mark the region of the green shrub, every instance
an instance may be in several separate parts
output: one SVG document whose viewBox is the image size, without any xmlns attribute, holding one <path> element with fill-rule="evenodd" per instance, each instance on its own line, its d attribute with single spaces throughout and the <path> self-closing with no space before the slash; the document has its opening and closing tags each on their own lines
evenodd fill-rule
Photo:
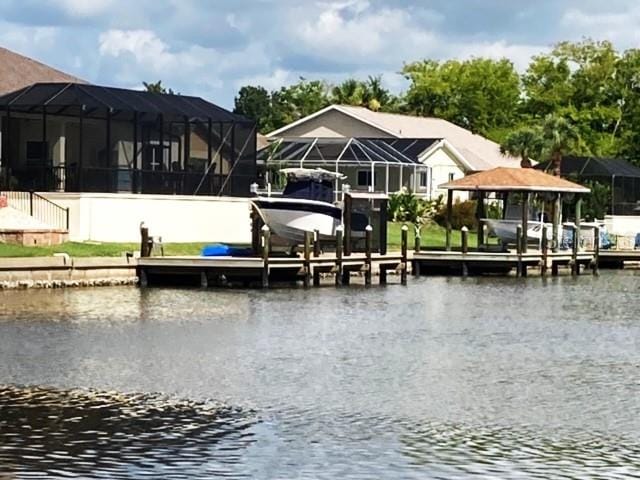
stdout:
<svg viewBox="0 0 640 480">
<path fill-rule="evenodd" d="M 475 230 L 477 228 L 476 221 L 476 201 L 471 200 L 463 201 L 456 200 L 456 201 L 452 206 L 452 228 L 457 230 L 465 226 L 471 230 Z M 434 221 L 442 226 L 446 226 L 446 205 L 442 205 L 438 210 L 434 216 Z"/>
<path fill-rule="evenodd" d="M 408 189 L 403 189 L 390 195 L 388 207 L 388 214 L 390 219 L 395 222 L 409 222 L 413 224 L 419 234 L 421 227 L 432 220 L 434 216 L 441 206 L 442 200 L 441 196 L 434 200 L 425 199 L 417 196 Z"/>
</svg>

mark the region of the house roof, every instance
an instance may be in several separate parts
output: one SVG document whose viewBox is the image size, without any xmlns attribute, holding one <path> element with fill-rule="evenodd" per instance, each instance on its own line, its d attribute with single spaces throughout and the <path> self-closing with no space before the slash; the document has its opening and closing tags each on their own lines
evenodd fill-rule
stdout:
<svg viewBox="0 0 640 480">
<path fill-rule="evenodd" d="M 81 79 L 55 69 L 37 61 L 4 48 L 0 46 L 0 95 L 15 91 L 35 83 L 42 82 L 61 82 L 88 83 Z"/>
<path fill-rule="evenodd" d="M 498 144 L 480 135 L 475 134 L 446 120 L 436 118 L 377 112 L 361 107 L 338 105 L 332 105 L 268 134 L 269 137 L 285 136 L 288 130 L 332 110 L 340 112 L 396 138 L 439 138 L 446 139 L 464 159 L 471 171 L 481 171 L 497 167 L 519 167 L 521 159 L 502 154 Z"/>
<path fill-rule="evenodd" d="M 83 107 L 87 117 L 105 118 L 107 110 L 111 112 L 111 118 L 131 119 L 135 113 L 158 115 L 162 114 L 169 120 L 181 121 L 186 117 L 195 120 L 206 121 L 210 119 L 217 122 L 255 123 L 245 117 L 235 114 L 201 98 L 182 95 L 164 94 L 94 85 L 71 83 L 38 83 L 0 97 L 0 107 L 10 107 L 12 111 L 25 112 L 41 111 L 45 106 L 49 114 L 79 115 Z"/>
<path fill-rule="evenodd" d="M 513 168 L 500 167 L 469 175 L 459 179 L 443 184 L 439 188 L 450 190 L 477 191 L 522 191 L 568 193 L 589 193 L 590 189 L 556 176 L 531 168 Z"/>
<path fill-rule="evenodd" d="M 564 156 L 561 163 L 561 175 L 566 176 L 575 175 L 579 177 L 617 177 L 640 178 L 640 168 L 623 159 L 616 158 L 578 157 L 574 156 Z M 551 162 L 546 162 L 535 165 L 535 168 L 545 171 L 550 168 Z"/>
</svg>

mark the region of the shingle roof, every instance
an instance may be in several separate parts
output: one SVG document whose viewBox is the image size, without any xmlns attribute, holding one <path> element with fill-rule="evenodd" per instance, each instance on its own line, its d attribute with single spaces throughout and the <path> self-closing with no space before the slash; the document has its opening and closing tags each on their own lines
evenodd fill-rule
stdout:
<svg viewBox="0 0 640 480">
<path fill-rule="evenodd" d="M 59 82 L 88 83 L 83 80 L 55 69 L 30 58 L 0 47 L 0 95 L 15 91 L 35 83 L 46 82 Z"/>
<path fill-rule="evenodd" d="M 438 187 L 449 190 L 480 191 L 535 191 L 558 192 L 587 193 L 591 191 L 587 188 L 559 177 L 550 175 L 539 170 L 528 168 L 513 168 L 499 167 L 493 169 L 469 175 L 454 181 L 443 184 Z"/>
<path fill-rule="evenodd" d="M 363 107 L 340 105 L 333 105 L 269 134 L 269 136 L 285 136 L 288 128 L 305 122 L 306 120 L 331 110 L 336 110 L 368 124 L 390 135 L 400 138 L 440 138 L 444 139 L 463 156 L 472 171 L 481 171 L 497 167 L 520 167 L 520 159 L 515 157 L 502 154 L 498 144 L 482 136 L 473 133 L 448 121 L 442 119 L 380 112 L 375 112 Z"/>
</svg>

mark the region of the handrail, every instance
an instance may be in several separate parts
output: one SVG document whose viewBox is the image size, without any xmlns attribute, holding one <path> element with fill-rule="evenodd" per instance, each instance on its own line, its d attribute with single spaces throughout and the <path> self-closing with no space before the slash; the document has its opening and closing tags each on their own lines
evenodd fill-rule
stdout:
<svg viewBox="0 0 640 480">
<path fill-rule="evenodd" d="M 69 231 L 69 207 L 63 207 L 39 194 L 32 191 L 6 191 L 1 192 L 7 199 L 8 205 L 29 215 L 39 221 L 52 227 L 62 230 Z"/>
</svg>

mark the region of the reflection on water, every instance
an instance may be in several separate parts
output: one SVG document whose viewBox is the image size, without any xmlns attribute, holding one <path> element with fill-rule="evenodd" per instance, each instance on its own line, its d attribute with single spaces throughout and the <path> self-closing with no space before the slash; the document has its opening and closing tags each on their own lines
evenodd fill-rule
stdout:
<svg viewBox="0 0 640 480">
<path fill-rule="evenodd" d="M 225 466 L 235 463 L 252 439 L 247 429 L 252 421 L 250 416 L 240 411 L 212 402 L 198 402 L 174 400 L 160 395 L 132 394 L 86 390 L 60 390 L 48 388 L 30 388 L 0 385 L 0 471 L 44 477 L 84 475 L 107 478 L 136 478 L 143 473 L 169 477 L 190 478 L 195 475 L 219 475 L 229 471 Z"/>
<path fill-rule="evenodd" d="M 408 287 L 249 291 L 114 288 L 58 291 L 0 292 L 0 386 L 0 425 L 0 476 L 28 478 L 39 473 L 48 477 L 117 478 L 208 478 L 222 475 L 232 478 L 601 478 L 640 478 L 640 274 L 626 271 L 574 279 L 432 278 L 414 279 Z M 162 395 L 116 393 L 162 391 Z M 15 387 L 24 384 L 50 387 Z"/>
</svg>

